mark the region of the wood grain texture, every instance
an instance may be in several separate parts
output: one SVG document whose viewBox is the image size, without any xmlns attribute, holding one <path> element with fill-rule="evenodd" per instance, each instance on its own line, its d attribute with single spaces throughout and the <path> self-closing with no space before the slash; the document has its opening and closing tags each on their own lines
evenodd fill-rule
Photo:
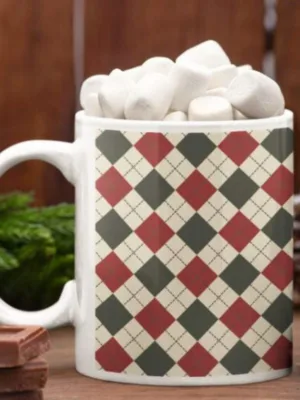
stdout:
<svg viewBox="0 0 300 400">
<path fill-rule="evenodd" d="M 296 187 L 296 191 L 300 191 L 300 102 L 300 55 L 299 48 L 300 26 L 300 4 L 299 0 L 280 0 L 277 4 L 277 11 L 278 17 L 275 41 L 275 50 L 277 73 L 277 79 L 285 96 L 287 108 L 291 109 L 295 114 L 295 170 L 296 174 L 295 179 Z"/>
<path fill-rule="evenodd" d="M 250 63 L 257 69 L 261 69 L 264 46 L 264 32 L 263 23 L 264 7 L 263 0 L 189 0 L 184 2 L 180 0 L 153 0 L 149 1 L 121 0 L 100 1 L 96 0 L 86 0 L 85 76 L 99 73 L 107 73 L 112 69 L 117 67 L 123 69 L 139 64 L 151 56 L 160 55 L 174 58 L 187 48 L 207 39 L 214 39 L 220 42 L 229 55 L 233 63 L 240 64 Z"/>
<path fill-rule="evenodd" d="M 74 87 L 72 49 L 72 0 L 28 0 L 24 1 L 14 0 L 0 0 L 0 7 L 0 124 L 1 128 L 0 139 L 0 150 L 20 141 L 35 139 L 72 140 L 73 133 L 74 103 Z M 72 200 L 72 190 L 70 186 L 58 171 L 42 162 L 33 161 L 24 163 L 16 167 L 1 178 L 1 193 L 16 189 L 23 190 L 34 190 L 37 195 L 37 204 L 52 204 L 60 200 Z"/>
<path fill-rule="evenodd" d="M 294 337 L 294 370 L 291 376 L 274 381 L 242 386 L 210 387 L 181 388 L 128 385 L 105 382 L 88 378 L 78 374 L 75 370 L 74 365 L 74 331 L 70 328 L 64 328 L 51 332 L 52 344 L 52 350 L 47 357 L 50 363 L 50 378 L 45 391 L 45 399 L 50 400 L 125 400 L 151 400 L 155 399 L 160 400 L 220 400 L 224 399 L 233 400 L 239 400 L 243 399 L 252 400 L 299 400 L 300 392 L 300 313 L 295 316 Z"/>
</svg>

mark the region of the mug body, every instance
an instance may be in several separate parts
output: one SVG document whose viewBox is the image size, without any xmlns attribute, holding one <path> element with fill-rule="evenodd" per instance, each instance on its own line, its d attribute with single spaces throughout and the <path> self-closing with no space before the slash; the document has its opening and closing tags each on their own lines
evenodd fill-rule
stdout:
<svg viewBox="0 0 300 400">
<path fill-rule="evenodd" d="M 283 116 L 263 120 L 229 121 L 225 123 L 117 121 L 83 116 L 82 112 L 76 115 L 76 139 L 79 144 L 76 193 L 76 274 L 78 301 L 78 315 L 76 323 L 76 368 L 80 373 L 99 379 L 141 384 L 182 385 L 211 385 L 249 383 L 278 378 L 289 373 L 292 365 L 292 313 L 293 263 L 292 259 L 293 189 L 293 116 L 287 110 Z"/>
</svg>

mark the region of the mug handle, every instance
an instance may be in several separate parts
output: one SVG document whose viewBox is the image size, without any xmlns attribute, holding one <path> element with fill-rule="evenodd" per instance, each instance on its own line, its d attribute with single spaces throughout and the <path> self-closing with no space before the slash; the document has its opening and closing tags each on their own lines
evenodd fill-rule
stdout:
<svg viewBox="0 0 300 400">
<path fill-rule="evenodd" d="M 24 161 L 35 159 L 45 161 L 58 168 L 69 182 L 75 183 L 74 159 L 75 153 L 75 143 L 69 143 L 57 141 L 39 140 L 33 140 L 20 143 L 12 146 L 0 153 L 0 177 L 12 167 Z M 74 279 L 65 284 L 61 295 L 58 301 L 53 305 L 43 310 L 34 312 L 28 312 L 15 309 L 0 299 L 0 324 L 33 325 L 40 325 L 48 328 L 52 328 L 74 322 L 76 302 L 76 285 Z"/>
</svg>

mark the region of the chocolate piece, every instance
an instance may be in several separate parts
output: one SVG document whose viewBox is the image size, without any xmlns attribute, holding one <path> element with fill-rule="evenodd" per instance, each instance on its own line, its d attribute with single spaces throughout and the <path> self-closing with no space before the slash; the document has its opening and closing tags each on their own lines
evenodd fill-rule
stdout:
<svg viewBox="0 0 300 400">
<path fill-rule="evenodd" d="M 40 389 L 39 391 L 23 392 L 19 392 L 7 394 L 0 394 L 0 400 L 43 400 L 43 393 Z"/>
<path fill-rule="evenodd" d="M 40 389 L 44 387 L 46 383 L 48 374 L 48 366 L 46 361 L 42 358 L 39 357 L 34 359 L 27 362 L 24 366 L 20 367 L 10 368 L 6 368 L 0 369 L 0 393 L 13 392 L 34 391 L 32 390 Z"/>
<path fill-rule="evenodd" d="M 0 368 L 14 367 L 24 365 L 29 360 L 49 350 L 50 346 L 50 341 L 48 332 L 44 328 L 37 326 L 4 326 L 0 326 Z"/>
</svg>

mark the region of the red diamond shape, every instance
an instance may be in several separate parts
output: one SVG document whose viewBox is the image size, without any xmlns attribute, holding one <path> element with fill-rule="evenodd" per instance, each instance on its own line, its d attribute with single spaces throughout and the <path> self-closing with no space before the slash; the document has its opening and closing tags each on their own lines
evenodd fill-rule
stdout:
<svg viewBox="0 0 300 400">
<path fill-rule="evenodd" d="M 228 310 L 222 315 L 221 320 L 236 336 L 241 337 L 245 334 L 254 323 L 254 322 L 261 316 L 241 298 L 238 298 Z"/>
<path fill-rule="evenodd" d="M 149 162 L 152 166 L 156 166 L 174 147 L 166 138 L 163 134 L 159 133 L 148 132 L 143 135 L 141 139 L 134 145 L 138 150 Z"/>
<path fill-rule="evenodd" d="M 267 193 L 276 201 L 282 206 L 293 194 L 294 190 L 294 180 L 293 175 L 288 169 L 281 165 L 274 173 L 264 184 L 261 188 Z"/>
<path fill-rule="evenodd" d="M 146 245 L 154 252 L 158 251 L 174 234 L 174 233 L 168 225 L 155 213 L 153 213 L 137 228 L 135 232 Z"/>
<path fill-rule="evenodd" d="M 113 166 L 109 170 L 96 181 L 96 187 L 99 192 L 108 202 L 112 206 L 114 206 L 132 190 L 132 188 L 129 184 L 117 170 Z"/>
<path fill-rule="evenodd" d="M 128 354 L 119 344 L 114 338 L 112 338 L 102 346 L 96 351 L 95 357 L 97 361 L 101 366 L 104 370 L 112 372 L 119 372 L 117 373 L 123 372 L 128 365 L 132 362 L 132 358 Z"/>
<path fill-rule="evenodd" d="M 129 279 L 132 275 L 132 273 L 122 261 L 118 258 L 116 254 L 112 252 L 105 258 L 96 266 L 96 273 L 109 289 L 114 292 Z"/>
<path fill-rule="evenodd" d="M 229 133 L 223 141 L 219 144 L 219 148 L 236 164 L 239 166 L 245 161 L 256 148 L 259 144 L 248 132 L 244 131 L 233 132 Z"/>
<path fill-rule="evenodd" d="M 239 211 L 222 229 L 219 234 L 232 245 L 237 251 L 241 251 L 256 235 L 260 230 L 248 219 Z"/>
<path fill-rule="evenodd" d="M 180 195 L 196 210 L 198 210 L 216 191 L 216 189 L 199 171 L 195 170 L 179 187 L 177 190 Z"/>
<path fill-rule="evenodd" d="M 284 290 L 288 284 L 290 284 L 293 280 L 293 274 L 294 270 L 293 259 L 289 256 L 282 250 L 263 271 L 263 275 L 269 279 L 273 284 L 277 286 L 280 290 Z"/>
<path fill-rule="evenodd" d="M 217 276 L 214 271 L 211 270 L 202 260 L 197 257 L 195 257 L 177 276 L 180 281 L 196 296 L 198 297 L 202 292 L 208 288 L 210 284 L 214 281 Z"/>
<path fill-rule="evenodd" d="M 292 367 L 292 343 L 288 339 L 283 336 L 281 336 L 275 343 L 267 352 L 263 357 L 263 360 L 268 364 L 275 370 L 285 369 Z"/>
<path fill-rule="evenodd" d="M 186 372 L 188 376 L 193 377 L 207 376 L 211 370 L 215 367 L 218 362 L 215 358 L 198 343 L 196 343 L 178 362 L 179 366 Z"/>
<path fill-rule="evenodd" d="M 174 317 L 154 298 L 145 308 L 141 310 L 135 318 L 152 337 L 156 339 L 175 321 Z"/>
</svg>

